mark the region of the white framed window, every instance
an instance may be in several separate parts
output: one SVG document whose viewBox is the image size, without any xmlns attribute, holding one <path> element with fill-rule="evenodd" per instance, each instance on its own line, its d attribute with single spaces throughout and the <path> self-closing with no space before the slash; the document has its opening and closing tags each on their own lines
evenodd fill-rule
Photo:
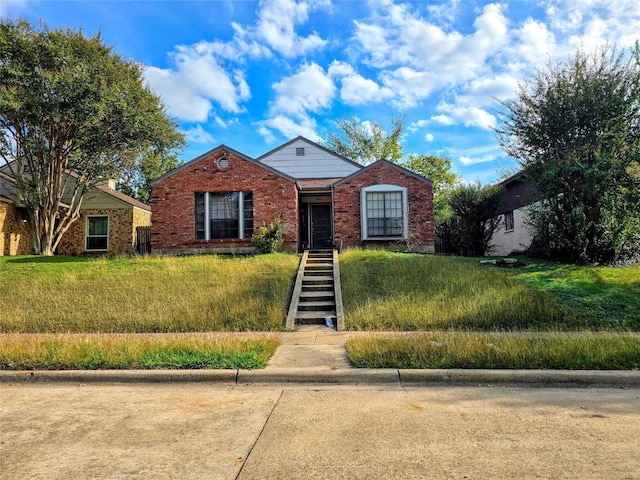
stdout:
<svg viewBox="0 0 640 480">
<path fill-rule="evenodd" d="M 506 231 L 513 231 L 514 229 L 514 213 L 515 212 L 511 211 L 504 214 L 505 228 Z"/>
<path fill-rule="evenodd" d="M 407 188 L 395 185 L 374 185 L 361 189 L 361 208 L 362 240 L 389 240 L 406 239 L 408 230 L 408 215 Z"/>
<path fill-rule="evenodd" d="M 109 215 L 90 215 L 86 217 L 85 242 L 85 251 L 108 251 L 109 224 Z"/>
<path fill-rule="evenodd" d="M 196 239 L 206 240 L 217 239 L 241 239 L 250 238 L 253 233 L 253 197 L 252 192 L 200 192 L 195 194 L 195 231 Z"/>
</svg>

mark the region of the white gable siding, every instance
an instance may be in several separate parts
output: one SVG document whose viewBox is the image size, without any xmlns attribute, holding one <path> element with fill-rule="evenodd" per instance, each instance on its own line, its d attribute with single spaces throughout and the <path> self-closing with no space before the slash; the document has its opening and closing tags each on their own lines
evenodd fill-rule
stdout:
<svg viewBox="0 0 640 480">
<path fill-rule="evenodd" d="M 298 140 L 278 150 L 267 156 L 260 159 L 260 162 L 297 179 L 328 178 L 339 178 L 347 176 L 359 170 L 359 167 L 341 158 L 302 140 Z M 304 148 L 304 156 L 299 156 L 295 153 L 297 148 Z"/>
</svg>

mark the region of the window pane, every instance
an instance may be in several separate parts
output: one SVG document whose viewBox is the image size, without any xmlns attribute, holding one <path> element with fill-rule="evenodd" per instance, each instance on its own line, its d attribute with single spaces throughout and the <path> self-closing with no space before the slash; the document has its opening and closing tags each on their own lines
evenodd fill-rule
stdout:
<svg viewBox="0 0 640 480">
<path fill-rule="evenodd" d="M 205 193 L 195 193 L 195 219 L 196 239 L 205 239 Z"/>
<path fill-rule="evenodd" d="M 211 239 L 220 239 L 239 238 L 239 204 L 237 191 L 230 193 L 211 193 L 209 197 L 210 205 Z"/>
<path fill-rule="evenodd" d="M 87 245 L 86 250 L 106 250 L 108 242 L 106 236 L 102 237 L 87 237 Z"/>
<path fill-rule="evenodd" d="M 253 199 L 252 192 L 243 192 L 244 199 L 244 226 L 243 224 L 244 232 L 244 238 L 248 238 L 252 236 L 253 232 Z"/>
<path fill-rule="evenodd" d="M 401 237 L 403 234 L 403 215 L 402 192 L 367 192 L 366 196 L 367 216 L 367 237 Z"/>
<path fill-rule="evenodd" d="M 105 217 L 88 217 L 88 235 L 108 235 L 108 217 L 104 216 Z"/>
</svg>

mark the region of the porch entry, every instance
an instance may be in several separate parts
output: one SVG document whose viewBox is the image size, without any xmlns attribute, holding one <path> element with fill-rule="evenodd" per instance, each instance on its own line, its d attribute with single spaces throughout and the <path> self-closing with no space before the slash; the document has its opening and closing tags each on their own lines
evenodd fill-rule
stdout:
<svg viewBox="0 0 640 480">
<path fill-rule="evenodd" d="M 330 202 L 330 197 L 326 199 L 314 198 L 302 199 L 301 208 L 300 229 L 301 237 L 300 245 L 301 249 L 317 249 L 332 248 L 333 244 L 333 223 L 332 206 Z"/>
<path fill-rule="evenodd" d="M 310 216 L 311 222 L 311 244 L 310 248 L 318 249 L 319 248 L 328 248 L 332 246 L 332 233 L 331 210 L 331 204 L 310 204 L 311 212 Z"/>
</svg>

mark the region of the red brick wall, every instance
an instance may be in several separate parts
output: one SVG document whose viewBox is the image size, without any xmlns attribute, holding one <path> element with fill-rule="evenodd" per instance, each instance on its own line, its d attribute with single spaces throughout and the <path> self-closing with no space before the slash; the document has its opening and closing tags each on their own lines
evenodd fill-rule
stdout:
<svg viewBox="0 0 640 480">
<path fill-rule="evenodd" d="M 282 249 L 293 250 L 297 249 L 298 225 L 298 197 L 295 183 L 269 171 L 230 152 L 221 149 L 177 172 L 153 186 L 151 198 L 152 210 L 152 224 L 151 235 L 152 251 L 181 250 L 205 250 L 209 251 L 253 248 L 250 239 L 234 240 L 219 239 L 211 240 L 195 240 L 195 192 L 201 192 L 253 191 L 254 231 L 264 222 L 269 223 L 279 216 L 283 222 L 285 242 Z M 230 167 L 225 170 L 219 169 L 216 164 L 217 159 L 224 156 L 230 159 Z"/>
<path fill-rule="evenodd" d="M 365 246 L 388 246 L 389 242 L 371 241 L 363 241 L 361 231 L 361 189 L 368 186 L 383 184 L 395 185 L 407 188 L 407 195 L 409 211 L 409 239 L 405 249 L 414 249 L 420 251 L 433 252 L 435 245 L 435 228 L 433 206 L 433 194 L 431 185 L 408 174 L 397 168 L 386 163 L 381 162 L 357 175 L 350 180 L 335 187 L 334 194 L 334 211 L 336 246 L 341 244 L 346 247 Z M 398 242 L 393 242 L 395 247 L 399 247 Z"/>
</svg>

